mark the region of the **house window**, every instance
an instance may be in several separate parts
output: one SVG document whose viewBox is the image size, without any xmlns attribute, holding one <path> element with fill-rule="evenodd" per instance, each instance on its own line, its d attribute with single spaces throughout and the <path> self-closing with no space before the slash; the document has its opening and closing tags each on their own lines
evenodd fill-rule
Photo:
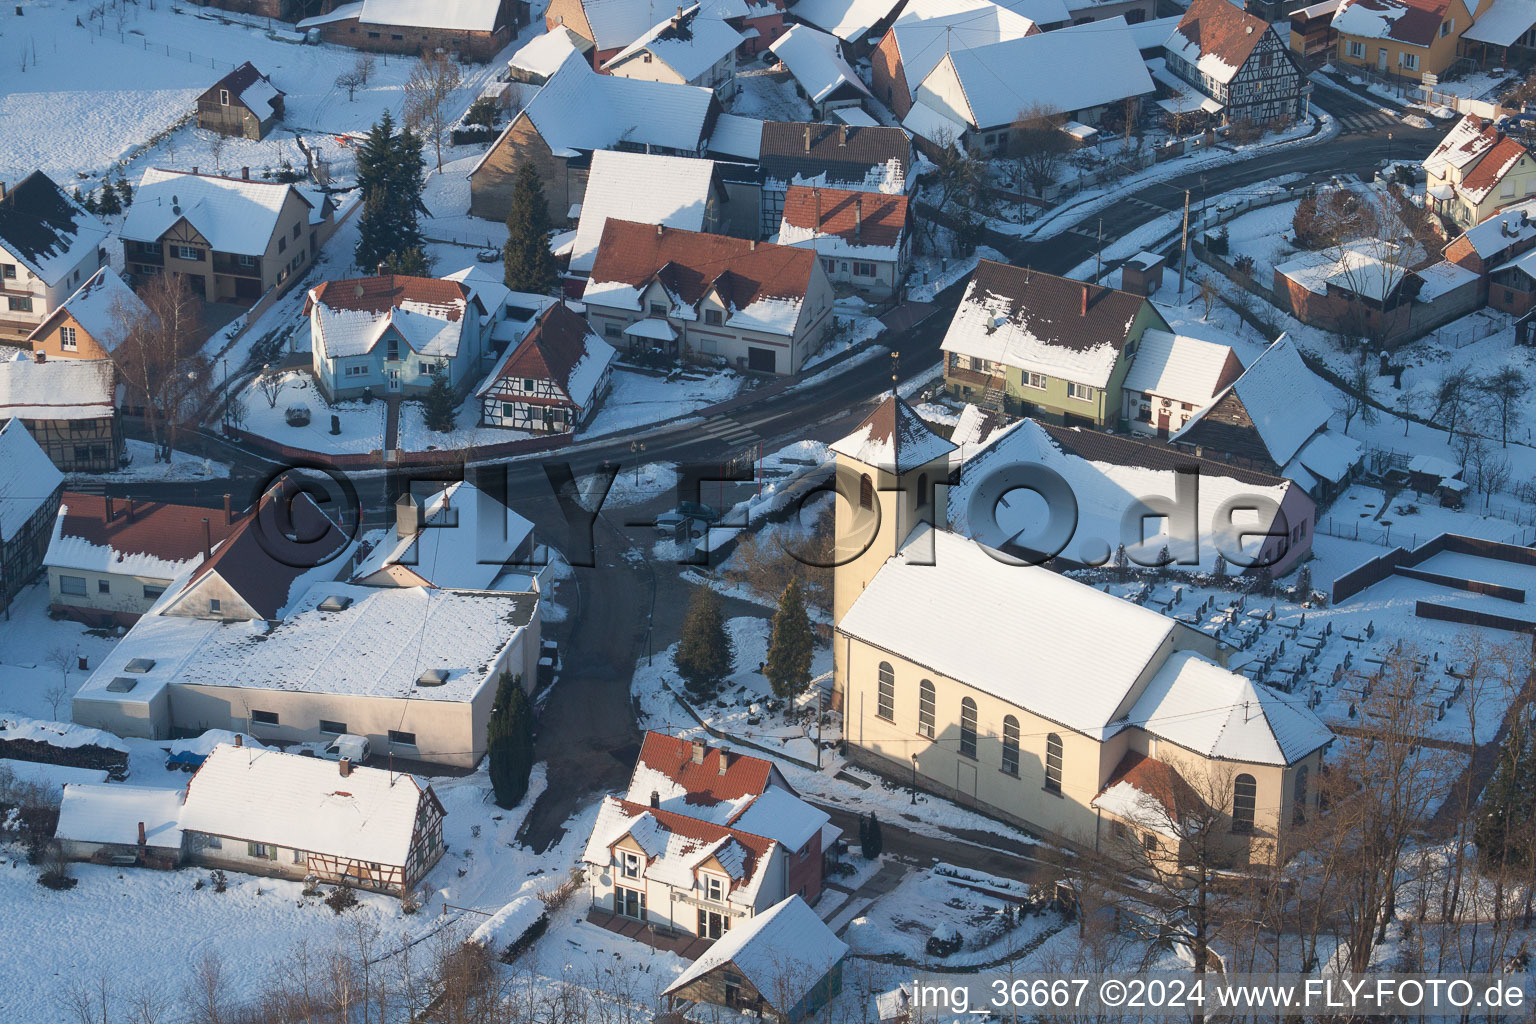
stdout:
<svg viewBox="0 0 1536 1024">
<path fill-rule="evenodd" d="M 372 39 L 376 39 L 381 38 L 381 33 L 376 31 L 369 31 L 367 34 L 368 38 Z"/>
<path fill-rule="evenodd" d="M 348 733 L 347 723 L 327 720 L 319 720 L 319 732 L 338 735 Z"/>
<path fill-rule="evenodd" d="M 33 308 L 33 300 L 29 297 L 22 297 L 12 296 L 8 298 L 8 305 L 10 310 L 16 312 L 32 312 Z"/>
<path fill-rule="evenodd" d="M 962 755 L 973 759 L 977 758 L 977 706 L 971 698 L 967 697 L 962 699 L 961 705 L 959 750 Z"/>
<path fill-rule="evenodd" d="M 296 239 L 300 236 L 301 225 L 295 222 L 291 234 L 292 238 Z"/>
<path fill-rule="evenodd" d="M 645 899 L 645 892 L 616 886 L 614 896 L 615 912 L 621 916 L 644 921 L 646 916 Z"/>
<path fill-rule="evenodd" d="M 210 612 L 215 613 L 221 612 L 221 599 L 214 598 L 209 601 L 209 608 Z"/>
<path fill-rule="evenodd" d="M 275 860 L 277 851 L 275 846 L 271 844 L 252 842 L 248 842 L 248 853 L 250 857 L 260 859 Z"/>
<path fill-rule="evenodd" d="M 853 261 L 853 274 L 857 277 L 874 277 L 876 274 L 875 264 L 871 262 L 857 261 Z"/>
<path fill-rule="evenodd" d="M 222 849 L 222 841 L 221 837 L 210 835 L 206 837 L 206 847 L 212 849 Z"/>
<path fill-rule="evenodd" d="M 1254 827 L 1256 800 L 1256 782 L 1253 776 L 1245 773 L 1237 776 L 1234 781 L 1233 790 L 1233 831 L 1240 833 L 1251 833 Z"/>
<path fill-rule="evenodd" d="M 1158 842 L 1154 834 L 1147 832 L 1142 834 L 1142 845 L 1144 853 L 1155 855 L 1158 849 Z"/>
<path fill-rule="evenodd" d="M 438 368 L 436 364 L 431 363 L 421 362 L 419 365 L 419 373 L 424 376 L 431 376 L 435 374 Z"/>
<path fill-rule="evenodd" d="M 90 451 L 89 446 L 82 445 L 78 445 L 73 448 L 74 459 L 77 463 L 88 461 L 90 456 Z"/>
<path fill-rule="evenodd" d="M 220 89 L 219 98 L 221 106 L 229 106 L 229 92 L 225 89 Z"/>
<path fill-rule="evenodd" d="M 872 479 L 868 474 L 862 474 L 860 480 L 859 504 L 861 509 L 874 509 L 874 493 Z"/>
<path fill-rule="evenodd" d="M 934 685 L 930 680 L 924 679 L 920 681 L 919 696 L 918 723 L 918 734 L 930 739 L 934 738 L 935 728 L 936 691 Z"/>
<path fill-rule="evenodd" d="M 1020 736 L 1020 730 L 1019 723 L 1016 717 L 1009 715 L 1003 719 L 1003 748 L 1001 764 L 1002 771 L 1013 776 L 1019 776 Z"/>
<path fill-rule="evenodd" d="M 619 868 L 620 876 L 624 878 L 637 879 L 641 877 L 641 859 L 638 853 L 627 851 L 621 851 L 619 858 Z"/>
<path fill-rule="evenodd" d="M 17 276 L 17 267 L 13 264 L 0 264 L 0 278 L 9 279 L 15 279 Z"/>
<path fill-rule="evenodd" d="M 1264 68 L 1269 68 L 1272 64 L 1273 55 L 1269 52 L 1265 52 L 1260 55 L 1259 67 Z"/>
<path fill-rule="evenodd" d="M 698 929 L 697 933 L 700 938 L 715 940 L 721 938 L 729 928 L 730 924 L 728 915 L 717 912 L 707 911 L 701 908 L 697 912 Z"/>
<path fill-rule="evenodd" d="M 878 666 L 877 703 L 877 716 L 890 722 L 894 720 L 894 671 L 890 663 L 881 661 Z"/>
<path fill-rule="evenodd" d="M 1088 386 L 1072 382 L 1067 382 L 1067 389 L 1068 397 L 1081 401 L 1093 401 L 1094 397 L 1094 389 Z"/>
<path fill-rule="evenodd" d="M 716 876 L 706 874 L 703 878 L 704 898 L 714 902 L 722 902 L 725 898 L 725 889 L 724 880 Z"/>
<path fill-rule="evenodd" d="M 250 711 L 251 721 L 255 724 L 271 725 L 275 726 L 279 724 L 279 715 L 275 712 L 256 710 Z"/>
<path fill-rule="evenodd" d="M 111 594 L 111 587 L 109 579 L 99 579 L 97 582 L 97 594 Z"/>
<path fill-rule="evenodd" d="M 515 414 L 515 403 L 505 402 L 502 405 L 502 416 L 505 418 L 512 418 Z"/>
<path fill-rule="evenodd" d="M 164 594 L 166 589 L 164 586 L 145 584 L 143 587 L 143 597 L 148 600 L 154 601 Z"/>
<path fill-rule="evenodd" d="M 370 368 L 365 364 L 355 364 L 344 367 L 344 376 L 363 376 L 368 374 Z"/>
<path fill-rule="evenodd" d="M 829 274 L 835 273 L 836 269 L 836 260 L 829 258 L 821 258 L 820 261 L 824 270 Z"/>
<path fill-rule="evenodd" d="M 709 309 L 704 310 L 704 318 L 706 325 L 715 326 L 721 326 L 723 323 L 723 313 L 721 310 Z"/>
<path fill-rule="evenodd" d="M 917 494 L 915 507 L 920 509 L 926 507 L 928 503 L 928 478 L 926 474 L 920 474 L 917 485 Z"/>
<path fill-rule="evenodd" d="M 285 252 L 287 247 L 287 238 L 283 237 L 278 237 L 278 252 L 281 253 Z"/>
<path fill-rule="evenodd" d="M 76 328 L 69 326 L 65 326 L 60 329 L 60 337 L 61 349 L 65 351 L 77 351 L 77 343 Z"/>
<path fill-rule="evenodd" d="M 1414 70 L 1418 68 L 1419 64 L 1419 57 L 1415 54 L 1401 52 L 1399 55 L 1399 64 L 1406 70 Z"/>
<path fill-rule="evenodd" d="M 667 313 L 667 308 L 664 304 L 652 302 L 648 307 L 650 316 L 660 316 L 664 317 Z"/>
<path fill-rule="evenodd" d="M 604 332 L 606 337 L 613 338 L 621 337 L 622 331 L 619 324 L 610 322 L 605 324 Z"/>
<path fill-rule="evenodd" d="M 525 378 L 522 381 L 522 388 L 525 393 L 531 394 L 535 392 L 535 382 L 533 379 Z"/>
<path fill-rule="evenodd" d="M 257 259 L 254 255 L 246 254 L 237 254 L 237 262 L 239 266 L 249 268 L 255 267 L 257 263 Z"/>
<path fill-rule="evenodd" d="M 294 850 L 292 854 L 292 862 L 296 865 L 307 865 L 307 855 L 305 851 L 299 850 Z"/>
<path fill-rule="evenodd" d="M 1347 41 L 1347 52 L 1349 57 L 1360 59 L 1364 59 L 1366 55 L 1366 48 L 1364 43 L 1355 41 Z"/>
<path fill-rule="evenodd" d="M 410 732 L 395 730 L 388 730 L 388 743 L 396 745 L 411 746 L 413 747 L 417 745 L 416 736 L 415 732 Z"/>
<path fill-rule="evenodd" d="M 187 261 L 201 261 L 203 258 L 203 252 L 199 247 L 178 244 L 172 246 L 172 253 L 175 258 Z"/>
<path fill-rule="evenodd" d="M 1454 19 L 1449 19 L 1440 24 L 1439 32 L 1439 36 L 1443 38 L 1450 34 L 1454 29 Z"/>
<path fill-rule="evenodd" d="M 1044 788 L 1050 792 L 1060 794 L 1062 790 L 1062 773 L 1063 753 L 1062 742 L 1059 734 L 1051 733 L 1046 737 L 1046 756 Z"/>
<path fill-rule="evenodd" d="M 1304 765 L 1298 768 L 1293 785 L 1293 803 L 1292 822 L 1295 826 L 1305 823 L 1308 792 L 1308 768 Z"/>
<path fill-rule="evenodd" d="M 87 592 L 85 577 L 81 577 L 61 575 L 59 579 L 59 587 L 61 594 L 80 596 L 85 596 Z"/>
<path fill-rule="evenodd" d="M 1022 381 L 1025 386 L 1035 389 L 1042 390 L 1046 389 L 1046 379 L 1045 375 L 1038 373 L 1026 371 L 1022 375 Z"/>
<path fill-rule="evenodd" d="M 403 41 L 403 34 L 392 34 L 390 38 L 394 41 Z"/>
<path fill-rule="evenodd" d="M 399 355 L 398 340 L 391 338 L 387 341 L 386 348 L 386 361 L 399 361 Z"/>
</svg>

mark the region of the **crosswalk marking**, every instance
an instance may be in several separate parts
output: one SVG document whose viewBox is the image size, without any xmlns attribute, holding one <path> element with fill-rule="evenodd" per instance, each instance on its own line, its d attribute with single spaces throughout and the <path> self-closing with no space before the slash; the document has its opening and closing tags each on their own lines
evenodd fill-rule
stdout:
<svg viewBox="0 0 1536 1024">
<path fill-rule="evenodd" d="M 700 439 L 719 439 L 730 444 L 743 444 L 760 440 L 759 436 L 751 429 L 728 417 L 723 417 L 718 420 L 711 421 L 705 424 L 700 434 Z"/>
<path fill-rule="evenodd" d="M 1398 126 L 1399 122 L 1395 117 L 1378 111 L 1366 111 L 1335 116 L 1341 130 L 1341 134 L 1350 134 L 1367 132 L 1383 128 Z"/>
</svg>

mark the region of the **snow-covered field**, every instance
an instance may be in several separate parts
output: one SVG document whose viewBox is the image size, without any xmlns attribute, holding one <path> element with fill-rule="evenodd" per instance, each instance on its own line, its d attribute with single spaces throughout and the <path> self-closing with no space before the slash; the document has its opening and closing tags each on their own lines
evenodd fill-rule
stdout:
<svg viewBox="0 0 1536 1024">
<path fill-rule="evenodd" d="M 663 420 L 682 416 L 733 397 L 743 384 L 743 378 L 731 371 L 708 373 L 697 370 L 684 371 L 663 377 L 617 367 L 613 372 L 611 389 L 594 417 L 581 433 L 580 437 L 589 438 L 644 427 Z"/>
</svg>

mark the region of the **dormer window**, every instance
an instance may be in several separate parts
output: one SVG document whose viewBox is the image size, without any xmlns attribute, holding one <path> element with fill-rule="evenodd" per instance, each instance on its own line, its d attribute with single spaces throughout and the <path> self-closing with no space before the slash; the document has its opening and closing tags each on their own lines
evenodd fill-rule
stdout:
<svg viewBox="0 0 1536 1024">
<path fill-rule="evenodd" d="M 667 308 L 665 304 L 656 302 L 651 302 L 648 307 L 649 311 L 649 315 L 663 317 L 667 315 Z"/>
<path fill-rule="evenodd" d="M 725 898 L 725 880 L 715 875 L 704 875 L 701 880 L 705 899 L 714 902 L 723 902 Z"/>
<path fill-rule="evenodd" d="M 399 361 L 399 353 L 398 340 L 393 338 L 389 338 L 386 344 L 386 361 Z"/>
<path fill-rule="evenodd" d="M 619 872 L 621 877 L 629 879 L 637 879 L 641 877 L 641 859 L 638 854 L 628 851 L 621 851 L 619 855 Z"/>
<path fill-rule="evenodd" d="M 704 321 L 706 325 L 719 326 L 723 325 L 723 311 L 716 309 L 704 309 Z"/>
</svg>

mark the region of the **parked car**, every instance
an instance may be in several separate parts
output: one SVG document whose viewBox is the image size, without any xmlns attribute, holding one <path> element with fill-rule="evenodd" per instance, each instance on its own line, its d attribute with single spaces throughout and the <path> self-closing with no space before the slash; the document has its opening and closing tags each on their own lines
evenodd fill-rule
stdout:
<svg viewBox="0 0 1536 1024">
<path fill-rule="evenodd" d="M 685 501 L 679 503 L 675 511 L 684 516 L 708 524 L 713 524 L 721 518 L 721 513 L 710 506 L 696 502 Z"/>
<path fill-rule="evenodd" d="M 354 734 L 343 734 L 334 738 L 318 755 L 322 758 L 333 761 L 339 761 L 344 757 L 356 764 L 364 763 L 370 755 L 370 744 L 366 737 Z"/>
<path fill-rule="evenodd" d="M 297 403 L 288 407 L 285 412 L 285 420 L 288 425 L 296 427 L 308 425 L 311 421 L 311 412 L 307 404 Z"/>
<path fill-rule="evenodd" d="M 655 527 L 658 533 L 671 537 L 681 534 L 692 536 L 698 533 L 698 521 L 675 510 L 660 514 L 655 521 Z"/>
</svg>

